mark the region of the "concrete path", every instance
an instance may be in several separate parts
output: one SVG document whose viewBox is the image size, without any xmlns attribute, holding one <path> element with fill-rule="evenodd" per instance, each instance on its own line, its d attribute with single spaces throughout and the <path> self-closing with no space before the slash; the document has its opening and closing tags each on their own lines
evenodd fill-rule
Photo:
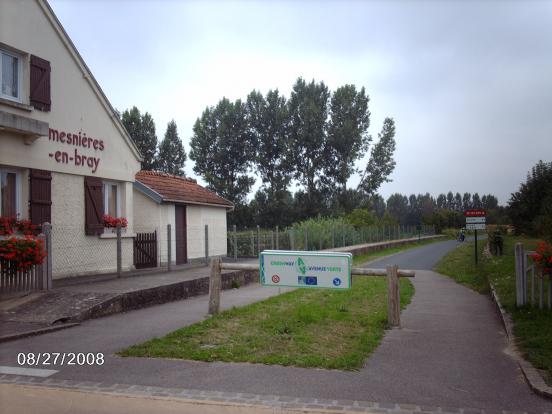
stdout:
<svg viewBox="0 0 552 414">
<path fill-rule="evenodd" d="M 294 397 L 356 400 L 395 403 L 449 407 L 462 407 L 540 412 L 552 412 L 552 402 L 535 395 L 524 382 L 514 360 L 507 354 L 505 338 L 498 319 L 488 297 L 475 293 L 432 271 L 419 271 L 413 282 L 417 290 L 413 301 L 402 314 L 403 328 L 388 332 L 381 344 L 359 372 L 347 372 L 249 364 L 207 363 L 164 359 L 122 358 L 112 355 L 120 349 L 203 319 L 207 306 L 207 297 L 199 297 L 90 321 L 71 329 L 3 344 L 0 351 L 0 366 L 17 366 L 17 354 L 21 352 L 102 352 L 107 355 L 103 366 L 59 366 L 50 368 L 60 371 L 49 377 L 53 380 L 90 381 L 108 384 L 132 384 L 143 386 L 279 395 Z M 448 241 L 421 247 L 383 260 L 378 264 L 397 263 L 404 268 L 417 268 L 430 265 L 457 243 Z M 223 293 L 222 307 L 239 306 L 278 293 L 276 288 L 265 288 L 253 285 Z"/>
</svg>

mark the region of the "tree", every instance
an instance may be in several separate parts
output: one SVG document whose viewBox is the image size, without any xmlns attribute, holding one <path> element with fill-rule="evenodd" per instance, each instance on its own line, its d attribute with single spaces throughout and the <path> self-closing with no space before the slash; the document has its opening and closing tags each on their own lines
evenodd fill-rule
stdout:
<svg viewBox="0 0 552 414">
<path fill-rule="evenodd" d="M 483 205 L 481 201 L 480 197 L 478 193 L 474 193 L 472 197 L 472 205 L 474 209 L 479 209 L 483 208 Z"/>
<path fill-rule="evenodd" d="M 155 134 L 155 125 L 153 119 L 149 113 L 140 114 L 140 112 L 136 106 L 134 106 L 129 110 L 125 110 L 122 115 L 121 120 L 124 126 L 138 148 L 142 156 L 143 160 L 141 166 L 142 170 L 152 170 L 156 169 L 156 164 L 157 138 Z"/>
<path fill-rule="evenodd" d="M 463 203 L 462 207 L 464 211 L 472 208 L 471 195 L 471 194 L 467 192 L 463 194 L 462 205 Z"/>
<path fill-rule="evenodd" d="M 387 209 L 392 216 L 401 224 L 405 224 L 407 220 L 408 210 L 408 198 L 402 194 L 396 193 L 390 196 L 387 201 Z"/>
<path fill-rule="evenodd" d="M 246 197 L 255 180 L 249 174 L 249 168 L 253 162 L 254 146 L 253 137 L 247 124 L 245 106 L 239 99 L 234 103 L 230 102 L 227 98 L 223 98 L 215 107 L 207 107 L 201 117 L 196 120 L 193 129 L 194 134 L 191 139 L 190 158 L 195 161 L 194 172 L 200 175 L 208 184 L 209 188 L 229 200 L 237 204 L 245 204 Z"/>
<path fill-rule="evenodd" d="M 380 187 L 382 183 L 391 181 L 388 177 L 393 172 L 396 163 L 393 158 L 394 153 L 396 146 L 394 138 L 395 134 L 395 125 L 392 118 L 385 118 L 382 130 L 378 135 L 378 141 L 372 149 L 369 160 L 360 183 L 359 187 L 368 194 L 373 194 Z"/>
<path fill-rule="evenodd" d="M 509 208 L 509 215 L 515 228 L 518 233 L 522 232 L 533 235 L 542 235 L 552 241 L 552 162 L 544 162 L 541 160 L 532 168 L 531 172 L 527 174 L 526 182 L 521 184 L 517 192 L 512 194 L 508 204 Z"/>
<path fill-rule="evenodd" d="M 370 113 L 368 109 L 369 98 L 366 94 L 364 88 L 357 92 L 355 85 L 344 85 L 336 90 L 332 95 L 330 107 L 330 116 L 326 149 L 326 163 L 324 167 L 324 176 L 338 184 L 341 193 L 346 190 L 347 181 L 354 172 L 359 172 L 355 167 L 355 162 L 362 157 L 368 148 L 371 138 L 367 132 L 370 122 Z"/>
<path fill-rule="evenodd" d="M 307 215 L 312 216 L 319 212 L 319 204 L 316 199 L 320 184 L 320 176 L 325 165 L 326 131 L 326 121 L 328 117 L 328 102 L 330 94 L 328 87 L 322 82 L 316 84 L 314 80 L 307 84 L 302 78 L 298 78 L 293 87 L 289 102 L 290 120 L 290 130 L 292 157 L 294 169 L 294 176 L 305 189 Z"/>
<path fill-rule="evenodd" d="M 445 209 L 447 206 L 447 199 L 446 195 L 441 193 L 437 198 L 436 204 L 437 202 L 437 208 L 441 209 Z"/>
<path fill-rule="evenodd" d="M 366 209 L 362 209 L 358 208 L 359 209 L 355 209 L 345 217 L 348 222 L 356 228 L 360 228 L 370 226 L 376 223 L 376 218 L 374 214 L 370 211 Z"/>
<path fill-rule="evenodd" d="M 164 139 L 159 146 L 159 152 L 157 165 L 157 169 L 164 172 L 180 176 L 184 176 L 185 174 L 183 170 L 186 159 L 186 154 L 182 142 L 178 136 L 176 122 L 173 120 L 168 124 Z"/>
</svg>

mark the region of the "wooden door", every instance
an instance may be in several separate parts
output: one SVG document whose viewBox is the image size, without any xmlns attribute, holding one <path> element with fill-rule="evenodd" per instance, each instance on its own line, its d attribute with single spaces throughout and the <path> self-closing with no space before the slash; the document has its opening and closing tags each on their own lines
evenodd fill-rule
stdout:
<svg viewBox="0 0 552 414">
<path fill-rule="evenodd" d="M 175 205 L 175 228 L 176 264 L 180 264 L 187 263 L 187 236 L 186 213 L 186 206 Z"/>
</svg>

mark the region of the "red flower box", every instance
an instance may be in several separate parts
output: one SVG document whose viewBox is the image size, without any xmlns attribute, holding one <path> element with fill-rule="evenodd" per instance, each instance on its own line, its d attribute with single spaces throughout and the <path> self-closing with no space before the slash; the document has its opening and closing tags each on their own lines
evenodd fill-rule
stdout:
<svg viewBox="0 0 552 414">
<path fill-rule="evenodd" d="M 118 224 L 119 224 L 121 228 L 126 228 L 128 224 L 128 220 L 124 217 L 116 218 L 108 215 L 104 215 L 103 217 L 104 225 L 105 227 L 110 228 L 116 228 Z"/>
<path fill-rule="evenodd" d="M 11 237 L 0 241 L 0 260 L 9 261 L 15 265 L 15 270 L 27 270 L 34 265 L 38 265 L 42 263 L 47 254 L 44 248 L 43 241 L 31 236 L 27 236 L 24 238 Z"/>
</svg>

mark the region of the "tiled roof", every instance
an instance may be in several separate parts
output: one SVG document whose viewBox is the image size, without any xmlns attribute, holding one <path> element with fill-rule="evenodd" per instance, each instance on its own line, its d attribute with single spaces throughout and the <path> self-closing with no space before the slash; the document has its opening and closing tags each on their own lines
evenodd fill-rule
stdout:
<svg viewBox="0 0 552 414">
<path fill-rule="evenodd" d="M 136 174 L 136 180 L 148 187 L 160 195 L 164 201 L 168 202 L 218 205 L 229 208 L 234 206 L 231 202 L 211 191 L 197 184 L 196 180 L 190 178 L 182 177 L 160 172 L 152 171 L 141 171 Z"/>
</svg>

